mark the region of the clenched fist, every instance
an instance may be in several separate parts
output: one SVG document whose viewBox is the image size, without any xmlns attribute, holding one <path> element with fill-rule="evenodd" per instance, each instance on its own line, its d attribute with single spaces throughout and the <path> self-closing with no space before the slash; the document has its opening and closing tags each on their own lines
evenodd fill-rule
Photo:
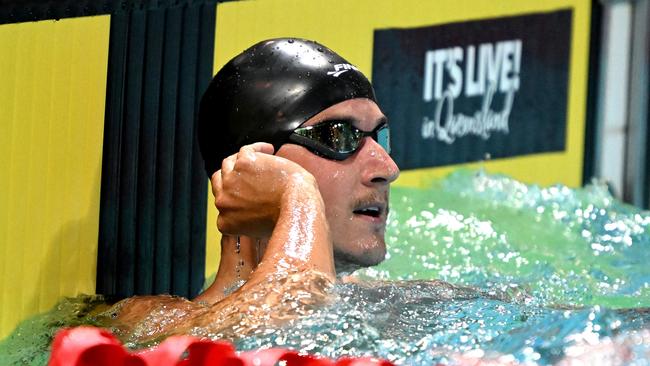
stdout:
<svg viewBox="0 0 650 366">
<path fill-rule="evenodd" d="M 233 235 L 245 235 L 253 237 L 267 237 L 271 234 L 280 214 L 282 208 L 295 203 L 308 195 L 320 194 L 313 176 L 298 164 L 283 158 L 273 155 L 274 149 L 272 145 L 267 143 L 256 143 L 249 145 L 243 146 L 238 153 L 234 154 L 223 160 L 221 169 L 214 173 L 211 180 L 216 207 L 219 211 L 217 226 L 222 233 Z"/>
</svg>

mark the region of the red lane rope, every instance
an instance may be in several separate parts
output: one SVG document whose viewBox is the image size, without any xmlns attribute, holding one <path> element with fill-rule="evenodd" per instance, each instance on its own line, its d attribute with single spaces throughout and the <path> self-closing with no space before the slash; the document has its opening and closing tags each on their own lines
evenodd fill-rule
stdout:
<svg viewBox="0 0 650 366">
<path fill-rule="evenodd" d="M 187 336 L 171 336 L 157 346 L 134 352 L 130 352 L 109 332 L 101 328 L 89 327 L 64 328 L 58 332 L 52 344 L 52 350 L 48 366 L 158 366 L 270 366 L 281 364 L 288 366 L 394 366 L 391 362 L 368 357 L 347 357 L 336 360 L 310 355 L 302 355 L 292 350 L 275 348 L 243 352 L 237 352 L 232 344 L 224 341 L 209 341 Z"/>
</svg>

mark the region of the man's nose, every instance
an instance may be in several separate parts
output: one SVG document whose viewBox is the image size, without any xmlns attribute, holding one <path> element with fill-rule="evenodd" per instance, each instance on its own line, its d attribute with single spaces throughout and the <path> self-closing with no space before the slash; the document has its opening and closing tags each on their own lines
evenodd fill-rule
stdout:
<svg viewBox="0 0 650 366">
<path fill-rule="evenodd" d="M 378 185 L 387 185 L 396 180 L 399 175 L 400 171 L 396 164 L 385 149 L 376 141 L 370 137 L 366 137 L 360 152 L 363 154 L 364 161 L 362 162 L 364 165 L 362 169 L 363 173 L 362 179 L 364 184 L 369 186 Z"/>
</svg>

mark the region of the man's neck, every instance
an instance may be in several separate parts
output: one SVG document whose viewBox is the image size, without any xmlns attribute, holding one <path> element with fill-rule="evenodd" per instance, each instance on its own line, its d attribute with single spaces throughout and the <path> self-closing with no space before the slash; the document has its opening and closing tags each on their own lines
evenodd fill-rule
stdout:
<svg viewBox="0 0 650 366">
<path fill-rule="evenodd" d="M 221 256 L 218 271 L 215 280 L 210 287 L 196 298 L 197 301 L 204 301 L 210 303 L 215 303 L 222 299 L 244 282 L 242 281 L 247 281 L 253 271 L 256 267 L 263 253 L 263 248 L 260 248 L 260 241 L 251 237 L 243 236 L 235 236 L 223 235 L 221 242 Z"/>
</svg>

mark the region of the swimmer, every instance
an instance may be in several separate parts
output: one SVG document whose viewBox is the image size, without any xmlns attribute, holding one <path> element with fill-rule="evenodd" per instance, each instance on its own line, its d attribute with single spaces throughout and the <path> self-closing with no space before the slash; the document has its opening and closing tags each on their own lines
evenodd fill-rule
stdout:
<svg viewBox="0 0 650 366">
<path fill-rule="evenodd" d="M 201 100 L 198 135 L 201 150 L 219 214 L 217 226 L 223 234 L 221 242 L 221 260 L 215 280 L 210 287 L 196 298 L 205 307 L 197 308 L 185 299 L 164 299 L 165 308 L 181 309 L 173 322 L 168 316 L 165 327 L 145 331 L 149 336 L 174 329 L 178 332 L 187 332 L 215 321 L 251 295 L 271 278 L 303 273 L 317 273 L 317 278 L 333 281 L 337 273 L 379 263 L 384 259 L 386 248 L 384 237 L 388 207 L 389 185 L 399 176 L 399 169 L 389 155 L 388 122 L 378 105 L 370 82 L 357 68 L 327 47 L 312 41 L 285 38 L 263 41 L 246 50 L 226 64 L 215 76 Z M 160 297 L 133 297 L 117 304 L 111 315 L 127 323 L 150 323 L 155 319 L 144 316 L 161 303 Z"/>
<path fill-rule="evenodd" d="M 383 260 L 386 252 L 384 237 L 390 183 L 398 177 L 399 170 L 388 154 L 388 123 L 376 102 L 373 89 L 367 78 L 347 61 L 323 45 L 300 39 L 276 39 L 258 43 L 233 59 L 218 72 L 202 99 L 199 120 L 199 139 L 207 173 L 211 180 L 216 206 L 219 211 L 218 227 L 223 234 L 221 245 L 221 262 L 215 283 L 197 299 L 210 302 L 220 300 L 237 281 L 275 271 L 280 260 L 292 259 L 295 265 L 312 268 L 334 276 L 333 257 L 338 272 L 376 264 Z"/>
</svg>

